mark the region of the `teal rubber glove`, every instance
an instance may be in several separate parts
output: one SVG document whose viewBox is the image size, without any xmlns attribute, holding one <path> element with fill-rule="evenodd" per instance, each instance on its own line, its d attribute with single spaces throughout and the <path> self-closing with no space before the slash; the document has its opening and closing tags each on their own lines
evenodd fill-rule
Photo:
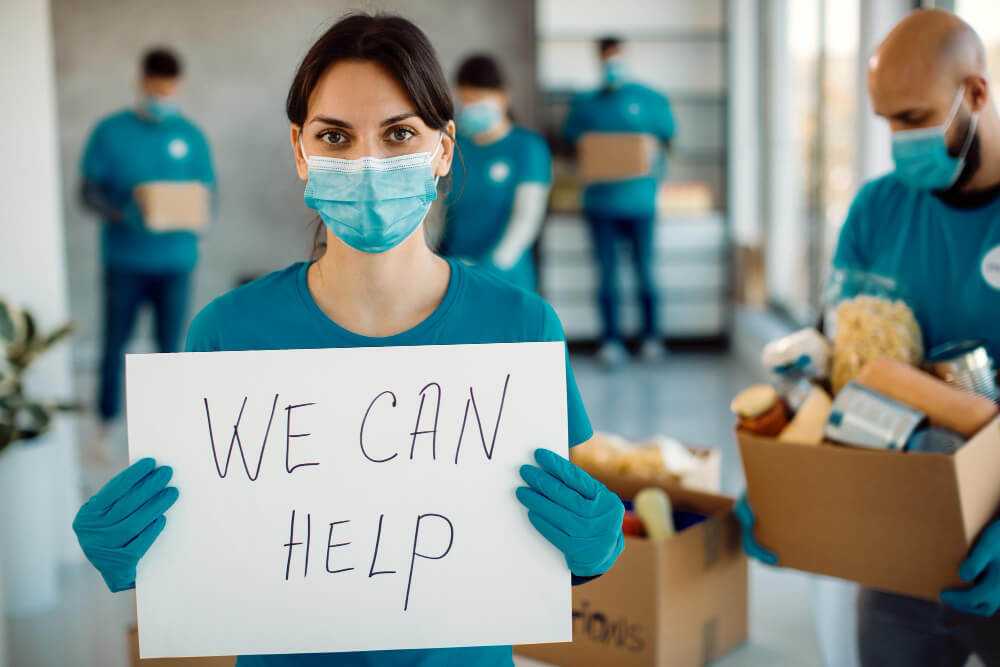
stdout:
<svg viewBox="0 0 1000 667">
<path fill-rule="evenodd" d="M 1000 521 L 993 521 L 984 531 L 959 569 L 959 576 L 964 581 L 975 585 L 965 589 L 948 589 L 942 592 L 940 598 L 944 602 L 959 611 L 987 617 L 993 616 L 1000 607 Z"/>
<path fill-rule="evenodd" d="M 102 576 L 111 591 L 115 592 L 135 587 L 136 565 L 163 529 L 166 521 L 164 513 L 178 498 L 178 489 L 167 486 L 173 471 L 169 466 L 157 467 L 153 458 L 145 458 L 136 462 L 112 479 L 80 508 L 73 522 L 73 528 L 84 554 Z"/>
<path fill-rule="evenodd" d="M 536 530 L 563 553 L 571 573 L 580 577 L 593 577 L 604 573 L 611 567 L 625 546 L 622 525 L 625 509 L 619 497 L 573 463 L 549 450 L 537 449 L 534 454 L 538 467 L 525 465 L 520 468 L 521 477 L 529 486 L 516 488 L 516 497 L 529 510 L 528 517 Z"/>
<path fill-rule="evenodd" d="M 747 555 L 758 560 L 767 565 L 776 565 L 778 561 L 777 555 L 761 546 L 756 540 L 754 533 L 755 518 L 747 500 L 746 493 L 743 493 L 733 508 L 733 512 L 741 526 L 743 549 Z"/>
</svg>

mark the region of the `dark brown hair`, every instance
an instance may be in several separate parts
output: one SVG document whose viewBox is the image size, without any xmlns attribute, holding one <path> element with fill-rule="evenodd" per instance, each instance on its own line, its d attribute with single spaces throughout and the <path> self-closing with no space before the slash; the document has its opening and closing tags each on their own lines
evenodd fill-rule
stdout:
<svg viewBox="0 0 1000 667">
<path fill-rule="evenodd" d="M 456 85 L 495 90 L 506 90 L 506 79 L 497 61 L 491 56 L 487 54 L 476 54 L 467 58 L 460 66 L 456 74 Z"/>
<path fill-rule="evenodd" d="M 447 125 L 454 117 L 454 107 L 447 81 L 432 46 L 426 36 L 415 24 L 400 16 L 385 14 L 350 13 L 341 18 L 314 43 L 300 64 L 286 98 L 286 113 L 289 121 L 301 127 L 307 119 L 309 99 L 322 75 L 333 65 L 344 60 L 359 60 L 377 63 L 386 69 L 402 87 L 414 105 L 417 114 L 428 127 L 437 130 L 445 130 Z M 313 250 L 314 257 L 323 244 L 324 230 L 321 222 L 317 230 Z"/>
</svg>

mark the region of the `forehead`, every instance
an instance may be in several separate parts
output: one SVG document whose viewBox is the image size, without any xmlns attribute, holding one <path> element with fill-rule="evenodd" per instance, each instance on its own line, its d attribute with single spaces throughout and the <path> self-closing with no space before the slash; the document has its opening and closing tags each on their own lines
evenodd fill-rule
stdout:
<svg viewBox="0 0 1000 667">
<path fill-rule="evenodd" d="M 950 104 L 956 93 L 957 87 L 950 79 L 932 67 L 928 67 L 917 60 L 894 62 L 874 57 L 869 63 L 868 87 L 875 112 L 884 115 L 892 115 L 908 110 L 933 108 Z"/>
<path fill-rule="evenodd" d="M 331 65 L 320 77 L 309 98 L 309 116 L 319 113 L 344 118 L 372 114 L 381 118 L 415 110 L 412 102 L 403 88 L 387 69 L 373 61 L 345 60 Z"/>
</svg>

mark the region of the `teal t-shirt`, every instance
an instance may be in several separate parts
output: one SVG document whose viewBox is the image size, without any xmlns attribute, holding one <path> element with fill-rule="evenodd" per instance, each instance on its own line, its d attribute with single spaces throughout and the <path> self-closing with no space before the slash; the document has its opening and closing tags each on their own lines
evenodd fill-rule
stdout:
<svg viewBox="0 0 1000 667">
<path fill-rule="evenodd" d="M 671 140 L 675 132 L 675 125 L 670 103 L 666 97 L 651 89 L 636 83 L 626 83 L 618 87 L 602 89 L 577 96 L 572 102 L 563 130 L 566 140 L 574 145 L 585 132 L 623 132 L 651 134 L 663 142 Z M 583 205 L 585 214 L 594 217 L 635 218 L 651 218 L 655 216 L 657 182 L 666 174 L 666 160 L 663 156 L 651 175 L 617 182 L 592 184 L 585 188 Z"/>
<path fill-rule="evenodd" d="M 458 134 L 459 159 L 453 163 L 454 180 L 448 197 L 446 221 L 442 243 L 442 253 L 452 257 L 468 259 L 499 274 L 520 287 L 531 290 L 536 287 L 535 268 L 530 249 L 525 252 L 513 267 L 504 271 L 493 264 L 490 257 L 506 232 L 513 206 L 516 187 L 524 183 L 536 183 L 548 185 L 551 181 L 551 154 L 545 141 L 539 134 L 515 125 L 505 136 L 489 144 L 479 145 L 469 136 Z"/>
<path fill-rule="evenodd" d="M 132 195 L 133 188 L 139 184 L 152 181 L 199 181 L 214 187 L 214 176 L 208 143 L 198 128 L 181 116 L 173 116 L 157 122 L 143 118 L 133 110 L 122 110 L 102 120 L 90 135 L 83 157 L 81 167 L 83 178 L 98 184 L 109 203 L 123 210 L 126 218 L 120 222 L 105 221 L 102 231 L 102 255 L 105 266 L 115 269 L 143 273 L 161 273 L 184 272 L 192 270 L 197 262 L 197 236 L 189 231 L 153 232 L 143 226 L 141 215 Z"/>
<path fill-rule="evenodd" d="M 893 278 L 908 297 L 923 332 L 924 344 L 927 349 L 953 340 L 984 339 L 994 360 L 1000 361 L 1000 198 L 978 209 L 959 209 L 948 206 L 932 193 L 915 189 L 888 175 L 867 183 L 857 195 L 841 233 L 834 261 L 834 267 L 860 269 Z"/>
<path fill-rule="evenodd" d="M 351 332 L 331 321 L 313 300 L 307 285 L 308 263 L 297 263 L 238 288 L 210 302 L 193 321 L 187 337 L 187 351 L 326 348 L 557 341 L 565 340 L 562 327 L 553 309 L 537 295 L 516 288 L 497 276 L 450 259 L 451 276 L 444 299 L 429 317 L 408 331 L 388 337 L 370 337 Z M 507 667 L 513 664 L 511 646 L 292 655 L 241 656 L 237 667 L 385 667 L 395 665 L 430 667 Z M 567 359 L 567 385 L 569 446 L 589 440 L 593 432 Z M 509 502 L 517 502 L 512 491 Z"/>
</svg>

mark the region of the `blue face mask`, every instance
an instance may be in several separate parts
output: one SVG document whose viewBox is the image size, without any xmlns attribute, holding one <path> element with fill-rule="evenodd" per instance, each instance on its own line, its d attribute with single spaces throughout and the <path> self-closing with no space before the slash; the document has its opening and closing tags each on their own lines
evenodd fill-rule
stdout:
<svg viewBox="0 0 1000 667">
<path fill-rule="evenodd" d="M 478 102 L 462 106 L 456 117 L 457 128 L 464 134 L 472 136 L 486 132 L 496 127 L 502 118 L 502 111 L 499 105 L 491 100 L 483 100 Z"/>
<path fill-rule="evenodd" d="M 613 58 L 604 62 L 603 67 L 603 75 L 605 83 L 610 86 L 615 86 L 624 82 L 627 77 L 627 67 L 623 60 L 619 58 Z"/>
<path fill-rule="evenodd" d="M 394 248 L 405 240 L 419 227 L 437 196 L 437 180 L 431 165 L 441 146 L 441 141 L 433 154 L 424 152 L 383 159 L 371 157 L 365 157 L 354 160 L 306 155 L 303 147 L 302 153 L 308 164 L 308 178 L 304 195 L 306 205 L 317 211 L 324 222 L 339 239 L 356 250 L 369 253 L 382 253 Z"/>
<path fill-rule="evenodd" d="M 148 95 L 143 98 L 142 105 L 146 113 L 155 120 L 161 121 L 179 114 L 179 109 L 177 104 L 173 98 L 158 97 L 153 95 Z"/>
<path fill-rule="evenodd" d="M 915 188 L 925 190 L 943 190 L 955 183 L 961 173 L 976 130 L 978 119 L 978 111 L 972 114 L 968 133 L 959 156 L 950 155 L 946 139 L 946 131 L 954 119 L 961 104 L 965 90 L 964 85 L 960 90 L 947 119 L 944 124 L 931 127 L 897 131 L 892 133 L 892 154 L 895 165 L 894 174 L 897 179 Z"/>
</svg>

